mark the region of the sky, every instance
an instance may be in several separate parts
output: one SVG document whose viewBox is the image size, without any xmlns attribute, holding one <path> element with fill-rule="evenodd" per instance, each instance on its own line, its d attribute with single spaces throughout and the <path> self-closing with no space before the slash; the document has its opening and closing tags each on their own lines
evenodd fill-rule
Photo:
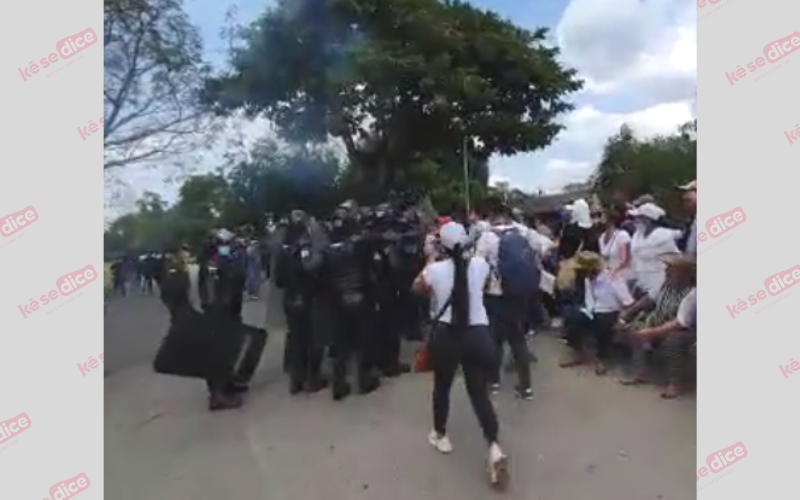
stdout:
<svg viewBox="0 0 800 500">
<path fill-rule="evenodd" d="M 586 181 L 601 157 L 604 142 L 626 122 L 642 137 L 670 133 L 695 116 L 697 27 L 695 1 L 689 0 L 472 0 L 475 5 L 498 12 L 516 24 L 528 28 L 549 27 L 552 41 L 561 47 L 561 63 L 575 69 L 585 82 L 584 89 L 570 98 L 576 109 L 561 118 L 565 128 L 548 148 L 531 153 L 491 159 L 490 164 L 490 182 L 505 182 L 526 191 L 558 192 L 565 184 Z M 272 0 L 239 0 L 232 3 L 218 0 L 186 0 L 185 9 L 204 37 L 206 57 L 216 67 L 224 67 L 227 59 L 226 42 L 220 34 L 228 13 L 233 11 L 235 23 L 247 24 L 263 12 Z M 146 190 L 158 192 L 169 201 L 175 200 L 181 177 L 173 178 L 170 172 L 152 168 L 131 167 L 116 178 L 118 184 L 112 190 L 119 195 L 109 211 L 128 211 L 140 194 Z M 233 124 L 226 135 L 244 137 L 246 142 L 269 133 L 269 123 L 241 121 Z M 192 172 L 215 169 L 219 164 L 221 150 L 227 142 L 224 136 L 219 143 Z"/>
</svg>

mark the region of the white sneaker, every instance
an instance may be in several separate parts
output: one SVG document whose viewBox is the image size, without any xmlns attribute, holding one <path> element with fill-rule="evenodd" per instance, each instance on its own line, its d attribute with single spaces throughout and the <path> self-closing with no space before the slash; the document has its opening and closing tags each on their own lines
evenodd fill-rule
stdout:
<svg viewBox="0 0 800 500">
<path fill-rule="evenodd" d="M 453 448 L 452 444 L 447 436 L 441 436 L 435 431 L 431 431 L 428 438 L 429 443 L 440 452 L 444 454 L 448 454 L 452 452 Z"/>
<path fill-rule="evenodd" d="M 509 480 L 509 475 L 508 458 L 502 451 L 500 447 L 497 443 L 493 443 L 489 448 L 488 461 L 488 471 L 490 484 L 495 488 L 503 490 L 507 487 Z"/>
</svg>

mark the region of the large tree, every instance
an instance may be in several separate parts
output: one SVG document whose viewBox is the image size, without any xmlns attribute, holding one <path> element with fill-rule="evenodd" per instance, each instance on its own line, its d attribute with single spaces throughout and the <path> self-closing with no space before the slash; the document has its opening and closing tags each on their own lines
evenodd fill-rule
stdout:
<svg viewBox="0 0 800 500">
<path fill-rule="evenodd" d="M 484 165 L 492 154 L 508 155 L 545 148 L 563 127 L 555 119 L 572 108 L 565 98 L 583 86 L 573 70 L 562 67 L 557 60 L 558 49 L 546 43 L 547 29 L 529 31 L 462 1 L 445 0 L 281 0 L 243 31 L 232 54 L 230 73 L 208 81 L 205 102 L 224 115 L 244 108 L 251 116 L 264 115 L 274 121 L 284 135 L 300 141 L 324 142 L 333 137 L 344 142 L 353 171 L 360 181 L 386 192 L 419 157 L 457 159 L 468 149 L 468 155 Z M 446 169 L 451 178 L 460 176 L 460 169 Z"/>
<path fill-rule="evenodd" d="M 202 58 L 202 40 L 183 9 L 181 0 L 106 0 L 104 20 L 104 140 L 105 154 L 104 169 L 137 163 L 164 161 L 193 151 L 206 142 L 205 134 L 212 131 L 210 116 L 197 106 L 198 93 L 208 73 Z"/>
</svg>

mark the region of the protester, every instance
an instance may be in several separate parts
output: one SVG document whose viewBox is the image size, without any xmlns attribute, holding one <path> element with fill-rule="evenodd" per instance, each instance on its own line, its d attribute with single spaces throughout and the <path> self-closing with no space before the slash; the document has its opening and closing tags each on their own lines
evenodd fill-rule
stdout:
<svg viewBox="0 0 800 500">
<path fill-rule="evenodd" d="M 597 375 L 603 375 L 607 372 L 614 331 L 620 312 L 624 309 L 633 305 L 634 301 L 625 283 L 611 277 L 601 256 L 592 252 L 581 252 L 576 259 L 578 268 L 586 273 L 584 286 L 585 294 L 583 306 L 580 310 L 573 310 L 565 320 L 565 330 L 567 342 L 571 352 L 560 365 L 565 368 L 580 365 L 589 360 L 586 350 L 586 340 L 592 338 L 596 344 L 595 363 L 595 371 Z"/>
<path fill-rule="evenodd" d="M 662 256 L 679 252 L 676 241 L 680 238 L 682 232 L 664 227 L 659 223 L 666 213 L 663 209 L 652 203 L 647 203 L 628 212 L 634 218 L 636 229 L 630 243 L 632 273 L 637 296 L 648 294 L 655 296 L 665 280 L 665 264 L 661 261 Z"/>
<path fill-rule="evenodd" d="M 439 235 L 441 244 L 447 258 L 437 262 L 430 262 L 415 281 L 412 288 L 419 293 L 431 296 L 438 312 L 431 315 L 436 321 L 430 344 L 431 359 L 434 375 L 433 404 L 434 428 L 429 435 L 429 443 L 442 453 L 451 453 L 452 445 L 446 431 L 449 412 L 451 388 L 458 368 L 462 369 L 468 394 L 488 445 L 488 461 L 491 484 L 500 487 L 506 486 L 508 479 L 508 460 L 498 443 L 499 423 L 488 394 L 486 375 L 494 362 L 494 347 L 489 330 L 489 320 L 483 301 L 483 291 L 490 273 L 490 266 L 483 258 L 466 256 L 465 248 L 469 241 L 464 227 L 453 222 L 442 225 Z"/>
<path fill-rule="evenodd" d="M 687 329 L 694 325 L 688 321 L 684 328 L 677 328 L 673 321 L 680 315 L 680 308 L 688 296 L 696 290 L 696 262 L 692 257 L 679 254 L 674 254 L 663 258 L 667 265 L 667 278 L 656 298 L 646 296 L 620 316 L 620 324 L 625 325 L 627 321 L 634 319 L 632 325 L 626 325 L 630 330 L 627 340 L 632 350 L 632 365 L 629 374 L 620 381 L 624 385 L 635 385 L 649 382 L 645 372 L 648 351 L 652 351 L 660 346 L 664 352 L 667 364 L 668 387 L 661 395 L 666 398 L 674 398 L 682 392 L 681 384 L 687 355 L 686 349 L 694 339 Z M 642 311 L 648 311 L 643 322 L 635 319 Z"/>
<path fill-rule="evenodd" d="M 579 199 L 574 202 L 566 206 L 565 210 L 569 216 L 569 221 L 562 229 L 559 241 L 559 247 L 558 251 L 561 259 L 569 259 L 580 251 L 585 250 L 597 251 L 597 242 L 592 240 L 591 230 L 593 226 L 590 207 L 585 199 Z"/>
<path fill-rule="evenodd" d="M 499 389 L 503 344 L 508 343 L 511 349 L 518 375 L 518 384 L 515 390 L 518 397 L 529 400 L 534 396 L 531 386 L 530 364 L 531 358 L 526 339 L 526 324 L 528 320 L 528 313 L 533 297 L 538 293 L 541 276 L 541 258 L 531 244 L 533 240 L 524 226 L 520 226 L 511 219 L 511 210 L 499 203 L 492 213 L 492 230 L 484 233 L 476 244 L 476 255 L 484 258 L 492 267 L 492 277 L 486 299 L 486 304 L 491 320 L 491 329 L 498 346 L 498 356 L 496 369 L 493 374 L 492 391 L 496 393 Z"/>
<path fill-rule="evenodd" d="M 605 230 L 599 239 L 598 245 L 600 252 L 606 263 L 611 277 L 622 281 L 627 284 L 631 279 L 630 272 L 630 246 L 631 238 L 629 234 L 620 227 L 625 219 L 624 213 L 621 208 L 615 207 L 605 210 L 603 221 Z"/>
</svg>

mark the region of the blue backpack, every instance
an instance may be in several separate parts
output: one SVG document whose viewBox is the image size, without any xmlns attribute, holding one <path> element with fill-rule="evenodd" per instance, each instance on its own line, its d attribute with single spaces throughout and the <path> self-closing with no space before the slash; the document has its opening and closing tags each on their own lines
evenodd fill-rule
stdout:
<svg viewBox="0 0 800 500">
<path fill-rule="evenodd" d="M 497 267 L 504 295 L 528 296 L 538 291 L 541 277 L 538 259 L 529 242 L 517 228 L 495 231 L 500 240 Z"/>
</svg>

